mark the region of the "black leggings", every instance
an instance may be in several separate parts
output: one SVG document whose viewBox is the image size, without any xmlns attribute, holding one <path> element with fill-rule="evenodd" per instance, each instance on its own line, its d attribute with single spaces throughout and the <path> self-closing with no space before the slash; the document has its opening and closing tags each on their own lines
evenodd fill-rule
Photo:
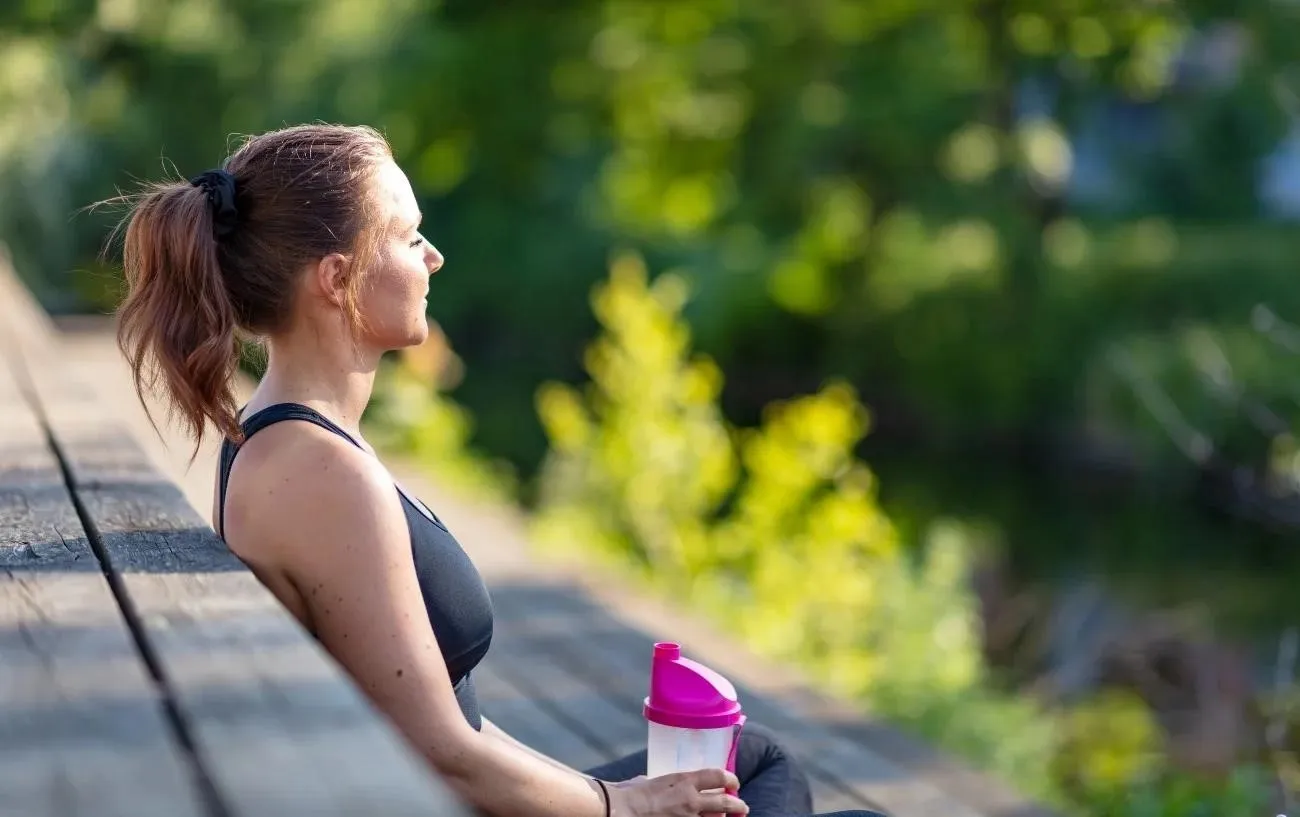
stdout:
<svg viewBox="0 0 1300 817">
<path fill-rule="evenodd" d="M 736 773 L 741 785 L 739 796 L 749 807 L 749 817 L 811 817 L 813 813 L 812 797 L 808 780 L 793 758 L 788 754 L 771 731 L 758 724 L 750 722 L 743 728 L 736 758 Z M 622 781 L 647 774 L 647 753 L 643 750 L 587 771 L 593 777 L 612 782 Z M 882 817 L 878 813 L 864 810 L 853 810 L 826 814 L 819 817 Z"/>
</svg>

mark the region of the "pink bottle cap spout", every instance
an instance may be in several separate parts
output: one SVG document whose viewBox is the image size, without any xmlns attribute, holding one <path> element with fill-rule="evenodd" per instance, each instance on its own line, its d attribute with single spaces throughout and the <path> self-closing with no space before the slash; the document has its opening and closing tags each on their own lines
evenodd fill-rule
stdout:
<svg viewBox="0 0 1300 817">
<path fill-rule="evenodd" d="M 743 721 L 742 711 L 734 686 L 720 674 L 696 662 L 682 657 L 680 645 L 670 642 L 655 643 L 650 680 L 650 694 L 645 700 L 643 714 L 649 721 L 663 725 L 691 729 L 711 729 L 735 726 Z"/>
</svg>

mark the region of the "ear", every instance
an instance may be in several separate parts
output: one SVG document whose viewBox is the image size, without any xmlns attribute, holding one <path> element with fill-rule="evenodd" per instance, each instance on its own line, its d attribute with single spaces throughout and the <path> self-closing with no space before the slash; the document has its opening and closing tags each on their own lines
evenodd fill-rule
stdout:
<svg viewBox="0 0 1300 817">
<path fill-rule="evenodd" d="M 324 256 L 316 263 L 311 271 L 315 286 L 325 300 L 342 309 L 346 303 L 346 291 L 352 265 L 349 257 L 340 253 L 332 253 Z"/>
</svg>

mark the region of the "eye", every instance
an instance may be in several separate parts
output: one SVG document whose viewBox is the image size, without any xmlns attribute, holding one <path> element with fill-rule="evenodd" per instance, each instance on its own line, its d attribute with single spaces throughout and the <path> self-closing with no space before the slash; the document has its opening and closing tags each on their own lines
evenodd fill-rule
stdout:
<svg viewBox="0 0 1300 817">
<path fill-rule="evenodd" d="M 409 246 L 412 248 L 416 247 L 424 243 L 423 237 L 418 237 L 409 243 Z"/>
</svg>

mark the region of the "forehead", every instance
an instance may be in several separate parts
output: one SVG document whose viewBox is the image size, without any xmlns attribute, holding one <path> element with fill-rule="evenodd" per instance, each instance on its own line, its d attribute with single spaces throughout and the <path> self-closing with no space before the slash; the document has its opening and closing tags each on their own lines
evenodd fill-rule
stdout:
<svg viewBox="0 0 1300 817">
<path fill-rule="evenodd" d="M 376 175 L 375 186 L 380 211 L 386 219 L 412 223 L 419 220 L 419 207 L 411 185 L 405 174 L 395 162 L 387 162 L 380 167 Z"/>
</svg>

